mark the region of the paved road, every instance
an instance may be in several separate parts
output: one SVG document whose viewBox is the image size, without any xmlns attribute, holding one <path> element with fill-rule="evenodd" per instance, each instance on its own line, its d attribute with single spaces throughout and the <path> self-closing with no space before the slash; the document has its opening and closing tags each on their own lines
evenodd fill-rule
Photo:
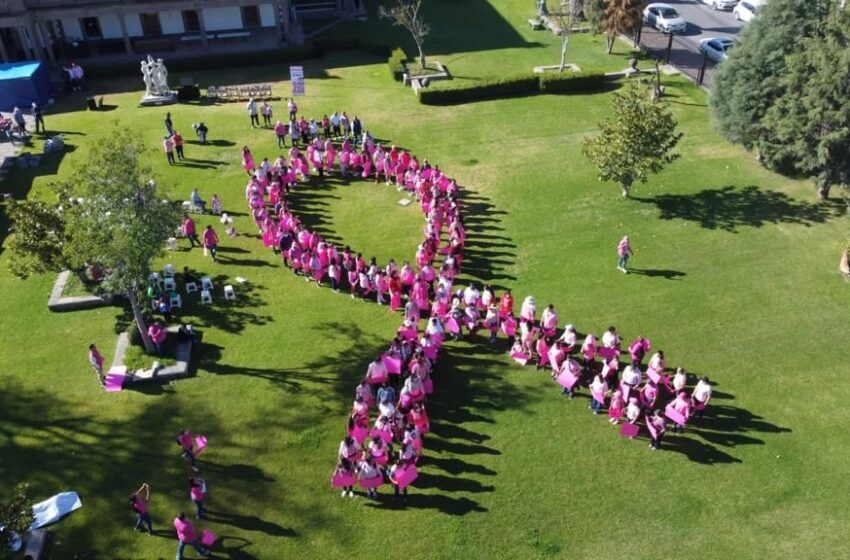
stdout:
<svg viewBox="0 0 850 560">
<path fill-rule="evenodd" d="M 715 10 L 709 5 L 698 0 L 657 0 L 675 7 L 681 13 L 688 25 L 685 33 L 679 36 L 696 46 L 701 40 L 710 37 L 730 37 L 734 38 L 745 24 L 734 19 L 731 10 Z"/>
</svg>

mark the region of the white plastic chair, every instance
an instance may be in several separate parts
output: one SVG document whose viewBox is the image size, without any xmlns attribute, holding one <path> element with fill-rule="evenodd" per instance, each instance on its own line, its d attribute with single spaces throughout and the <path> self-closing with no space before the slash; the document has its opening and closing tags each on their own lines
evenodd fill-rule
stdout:
<svg viewBox="0 0 850 560">
<path fill-rule="evenodd" d="M 196 282 L 188 282 L 185 287 L 187 293 L 191 293 L 199 291 L 198 290 L 198 286 Z"/>
<path fill-rule="evenodd" d="M 230 300 L 235 300 L 236 296 L 234 288 L 232 285 L 226 285 L 224 288 L 224 293 L 225 299 Z"/>
<path fill-rule="evenodd" d="M 178 248 L 177 242 L 177 238 L 175 237 L 171 237 L 167 239 L 166 244 L 166 249 L 170 251 L 176 251 Z"/>
<path fill-rule="evenodd" d="M 172 277 L 166 277 L 164 280 L 164 290 L 167 291 L 175 291 L 176 289 L 176 282 L 174 278 Z"/>
<path fill-rule="evenodd" d="M 203 290 L 210 291 L 213 289 L 213 283 L 210 277 L 206 276 L 208 277 L 203 277 L 201 281 L 201 286 Z"/>
<path fill-rule="evenodd" d="M 202 290 L 201 293 L 201 304 L 204 305 L 211 305 L 212 303 L 212 298 L 211 291 L 209 290 Z"/>
<path fill-rule="evenodd" d="M 182 308 L 182 297 L 177 293 L 172 293 L 170 297 L 170 306 L 173 308 Z"/>
<path fill-rule="evenodd" d="M 163 271 L 163 276 L 167 278 L 173 278 L 175 275 L 176 271 L 173 265 L 171 264 L 166 264 Z"/>
</svg>

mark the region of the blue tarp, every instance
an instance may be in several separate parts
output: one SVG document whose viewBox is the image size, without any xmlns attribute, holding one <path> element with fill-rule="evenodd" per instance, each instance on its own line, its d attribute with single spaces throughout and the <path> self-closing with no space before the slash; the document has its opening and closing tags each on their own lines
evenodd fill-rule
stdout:
<svg viewBox="0 0 850 560">
<path fill-rule="evenodd" d="M 0 64 L 0 111 L 10 112 L 16 105 L 27 112 L 34 101 L 44 106 L 51 97 L 52 88 L 48 71 L 44 64 L 38 61 L 26 61 L 4 64 Z"/>
</svg>

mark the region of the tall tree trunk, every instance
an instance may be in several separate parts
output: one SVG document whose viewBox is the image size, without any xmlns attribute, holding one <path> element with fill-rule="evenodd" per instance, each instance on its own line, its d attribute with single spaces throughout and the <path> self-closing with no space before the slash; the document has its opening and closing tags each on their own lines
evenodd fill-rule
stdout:
<svg viewBox="0 0 850 560">
<path fill-rule="evenodd" d="M 823 201 L 828 200 L 832 183 L 822 175 L 815 179 L 815 183 L 817 187 L 817 194 L 818 200 Z"/>
<path fill-rule="evenodd" d="M 424 70 L 426 69 L 426 60 L 424 51 L 421 43 L 417 41 L 417 46 L 419 53 L 419 64 L 421 69 Z"/>
<path fill-rule="evenodd" d="M 623 184 L 622 187 L 622 194 L 623 198 L 629 198 L 630 194 L 630 192 L 631 184 Z"/>
<path fill-rule="evenodd" d="M 127 297 L 130 302 L 136 325 L 144 346 L 147 353 L 151 354 L 156 350 L 147 332 L 147 328 L 145 324 L 140 305 L 137 296 L 135 288 L 131 288 L 127 293 Z"/>
<path fill-rule="evenodd" d="M 612 53 L 615 37 L 609 34 L 606 38 L 606 51 L 607 55 Z"/>
<path fill-rule="evenodd" d="M 562 72 L 564 71 L 566 64 L 566 56 L 569 40 L 569 36 L 567 35 L 568 31 L 564 30 L 565 36 L 562 40 L 561 54 L 559 71 Z"/>
</svg>

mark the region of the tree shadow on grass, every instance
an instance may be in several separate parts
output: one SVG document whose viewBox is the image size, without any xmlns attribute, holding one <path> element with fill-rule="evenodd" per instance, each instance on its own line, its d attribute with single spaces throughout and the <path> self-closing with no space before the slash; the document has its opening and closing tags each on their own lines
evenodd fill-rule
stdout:
<svg viewBox="0 0 850 560">
<path fill-rule="evenodd" d="M 794 200 L 786 194 L 776 191 L 763 190 L 755 186 L 740 188 L 731 185 L 720 188 L 703 190 L 694 194 L 664 194 L 649 198 L 634 197 L 634 200 L 648 204 L 653 204 L 660 210 L 660 219 L 667 220 L 679 219 L 695 222 L 705 229 L 718 229 L 737 234 L 742 227 L 761 227 L 768 224 L 795 224 L 807 226 L 826 222 L 841 215 L 844 208 L 838 204 L 821 203 L 817 204 Z"/>
</svg>

